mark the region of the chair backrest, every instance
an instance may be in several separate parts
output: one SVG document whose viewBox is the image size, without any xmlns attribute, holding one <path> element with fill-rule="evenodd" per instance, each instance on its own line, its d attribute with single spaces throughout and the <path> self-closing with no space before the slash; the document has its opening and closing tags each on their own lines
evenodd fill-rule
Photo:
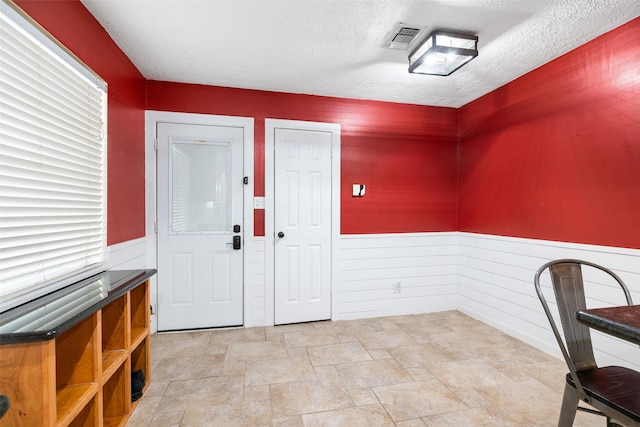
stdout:
<svg viewBox="0 0 640 427">
<path fill-rule="evenodd" d="M 586 302 L 581 264 L 577 263 L 557 263 L 548 267 L 552 282 L 568 353 L 573 361 L 577 370 L 590 369 L 596 367 L 589 327 L 578 322 L 575 317 L 577 311 L 586 309 Z"/>
<path fill-rule="evenodd" d="M 607 273 L 622 287 L 628 305 L 632 303 L 630 294 L 626 286 L 616 274 L 606 268 L 590 262 L 572 259 L 562 259 L 549 262 L 540 267 L 535 275 L 534 281 L 537 292 L 557 341 L 579 391 L 582 391 L 576 372 L 597 367 L 594 356 L 589 328 L 576 320 L 576 312 L 586 308 L 586 304 L 582 271 L 582 265 L 590 266 Z M 565 338 L 566 346 L 562 339 L 546 300 L 543 295 L 539 279 L 545 270 L 549 271 L 556 300 L 561 323 Z"/>
</svg>

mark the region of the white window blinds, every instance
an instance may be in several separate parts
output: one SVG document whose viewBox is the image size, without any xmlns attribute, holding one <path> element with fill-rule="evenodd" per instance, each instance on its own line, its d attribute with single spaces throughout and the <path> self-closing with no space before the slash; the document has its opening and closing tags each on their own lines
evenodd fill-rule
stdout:
<svg viewBox="0 0 640 427">
<path fill-rule="evenodd" d="M 64 283 L 64 279 L 100 268 L 106 264 L 106 93 L 104 83 L 2 0 L 0 18 L 0 300 L 7 300 L 37 289 Z"/>
</svg>

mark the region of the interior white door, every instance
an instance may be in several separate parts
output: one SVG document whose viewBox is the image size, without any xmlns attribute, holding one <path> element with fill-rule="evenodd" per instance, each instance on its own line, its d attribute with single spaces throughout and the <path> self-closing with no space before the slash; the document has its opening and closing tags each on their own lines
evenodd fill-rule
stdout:
<svg viewBox="0 0 640 427">
<path fill-rule="evenodd" d="M 331 156 L 332 139 L 330 132 L 275 128 L 274 141 L 274 196 L 274 223 L 275 237 L 274 294 L 275 324 L 282 324 L 330 319 L 331 313 Z"/>
<path fill-rule="evenodd" d="M 165 123 L 157 123 L 158 152 L 157 156 L 158 186 L 158 327 L 160 331 L 242 325 L 243 321 L 243 252 L 242 248 L 243 210 L 243 127 L 234 127 Z"/>
</svg>

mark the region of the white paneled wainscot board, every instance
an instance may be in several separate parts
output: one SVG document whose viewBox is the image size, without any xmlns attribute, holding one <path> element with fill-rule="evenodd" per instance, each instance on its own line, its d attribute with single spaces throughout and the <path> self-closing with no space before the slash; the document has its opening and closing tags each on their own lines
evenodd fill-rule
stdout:
<svg viewBox="0 0 640 427">
<path fill-rule="evenodd" d="M 533 280 L 535 271 L 547 261 L 562 258 L 576 258 L 591 261 L 612 269 L 623 279 L 630 289 L 635 303 L 640 305 L 640 250 L 456 232 L 436 233 L 377 234 L 373 235 L 341 235 L 336 245 L 337 259 L 334 269 L 332 292 L 332 320 L 343 320 L 457 310 L 497 328 L 548 353 L 560 357 L 560 353 L 534 289 Z M 265 264 L 265 246 L 268 240 L 263 237 L 245 238 L 244 327 L 273 326 L 274 290 L 267 286 L 266 274 L 273 274 L 273 267 Z M 109 267 L 118 269 L 155 268 L 155 251 L 148 247 L 148 237 L 109 246 Z M 638 347 L 593 330 L 592 335 L 598 363 L 621 365 L 640 370 Z M 614 287 L 596 283 L 587 283 L 588 304 L 603 306 L 624 304 L 621 291 Z M 553 308 L 553 294 L 548 286 L 544 291 Z M 155 283 L 151 283 L 152 305 L 156 297 Z"/>
<path fill-rule="evenodd" d="M 128 270 L 139 269 L 157 269 L 157 264 L 155 254 L 155 249 L 151 244 L 155 244 L 155 239 L 150 239 L 147 237 L 143 237 L 108 246 L 108 263 L 107 267 L 110 269 Z M 156 303 L 157 299 L 157 275 L 153 275 L 149 279 L 149 288 L 152 311 L 150 322 L 150 327 L 151 333 L 157 333 L 157 327 Z"/>
<path fill-rule="evenodd" d="M 495 327 L 546 352 L 561 357 L 560 353 L 534 288 L 533 279 L 536 270 L 547 261 L 564 258 L 582 259 L 599 264 L 611 269 L 618 274 L 630 289 L 635 303 L 640 305 L 640 250 L 537 240 L 464 233 L 459 233 L 459 265 L 458 310 Z M 599 364 L 625 366 L 640 370 L 639 347 L 596 331 L 591 331 L 597 360 Z M 586 284 L 587 306 L 624 305 L 622 290 L 610 284 L 598 283 L 594 280 Z M 547 280 L 542 282 L 544 294 L 554 309 L 553 293 Z"/>
<path fill-rule="evenodd" d="M 332 320 L 341 320 L 442 311 L 456 309 L 457 281 L 457 233 L 428 233 L 361 235 L 342 235 L 335 246 L 338 254 L 333 276 L 332 293 Z M 273 325 L 274 291 L 266 285 L 265 275 L 273 273 L 273 267 L 265 264 L 265 238 L 256 237 L 245 245 L 245 275 L 245 327 Z"/>
<path fill-rule="evenodd" d="M 456 309 L 457 289 L 457 247 L 458 233 L 418 233 L 362 235 L 342 235 L 340 239 L 336 280 L 333 289 L 333 320 L 341 320 L 442 311 Z"/>
</svg>

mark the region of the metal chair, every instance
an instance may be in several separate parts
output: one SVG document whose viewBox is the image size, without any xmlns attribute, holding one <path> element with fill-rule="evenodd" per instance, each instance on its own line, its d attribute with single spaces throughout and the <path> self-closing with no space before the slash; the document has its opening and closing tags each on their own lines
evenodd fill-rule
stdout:
<svg viewBox="0 0 640 427">
<path fill-rule="evenodd" d="M 562 259 L 545 263 L 535 274 L 534 282 L 536 290 L 570 372 L 566 376 L 566 381 L 558 427 L 572 427 L 577 409 L 607 417 L 607 426 L 623 425 L 629 427 L 640 427 L 640 372 L 623 367 L 614 366 L 598 367 L 594 357 L 589 328 L 576 320 L 576 311 L 586 309 L 585 296 L 582 273 L 582 266 L 589 266 L 609 274 L 622 288 L 628 305 L 633 305 L 629 291 L 621 279 L 614 273 L 606 268 L 590 262 L 572 259 Z M 564 343 L 542 291 L 539 279 L 545 270 L 549 270 L 566 343 Z M 579 401 L 583 401 L 596 410 L 579 406 Z"/>
</svg>

